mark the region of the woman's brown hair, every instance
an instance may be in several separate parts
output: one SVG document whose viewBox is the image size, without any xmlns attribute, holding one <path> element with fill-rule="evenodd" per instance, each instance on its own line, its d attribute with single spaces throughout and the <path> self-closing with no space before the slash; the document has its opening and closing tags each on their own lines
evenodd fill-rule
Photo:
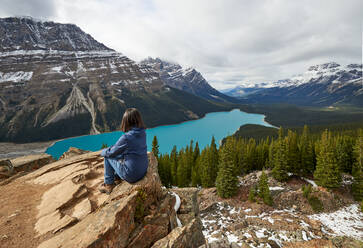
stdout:
<svg viewBox="0 0 363 248">
<path fill-rule="evenodd" d="M 126 132 L 127 132 L 133 128 L 133 127 L 142 128 L 146 128 L 141 116 L 140 112 L 135 108 L 128 108 L 130 109 L 126 109 L 125 113 L 124 113 L 121 124 L 121 131 Z"/>
</svg>

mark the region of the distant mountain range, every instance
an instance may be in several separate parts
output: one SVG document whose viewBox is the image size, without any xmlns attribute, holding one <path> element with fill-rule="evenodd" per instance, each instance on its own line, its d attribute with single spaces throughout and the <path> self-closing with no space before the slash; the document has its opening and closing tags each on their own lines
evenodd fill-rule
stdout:
<svg viewBox="0 0 363 248">
<path fill-rule="evenodd" d="M 40 21 L 29 18 L 1 18 L 0 23 L 0 78 L 0 141 L 7 141 L 24 142 L 57 139 L 66 137 L 117 130 L 120 124 L 124 110 L 129 107 L 138 107 L 141 112 L 148 127 L 198 118 L 208 112 L 226 110 L 225 106 L 220 105 L 166 85 L 160 77 L 159 72 L 144 64 L 138 64 L 121 54 L 98 42 L 75 25 Z"/>
<path fill-rule="evenodd" d="M 223 92 L 226 94 L 238 98 L 245 103 L 287 103 L 310 106 L 326 106 L 344 104 L 359 106 L 363 106 L 363 89 L 362 64 L 350 64 L 346 66 L 342 66 L 334 62 L 312 66 L 304 73 L 291 78 L 270 83 L 252 84 L 246 84 Z"/>
<path fill-rule="evenodd" d="M 202 75 L 202 74 L 193 68 L 184 68 L 176 63 L 166 61 L 159 58 L 152 58 L 150 57 L 146 59 L 141 61 L 140 64 L 151 68 L 158 72 L 160 77 L 164 84 L 177 89 L 185 91 L 208 100 L 216 101 L 221 102 L 236 102 L 235 98 L 228 96 L 218 91 L 211 86 Z"/>
</svg>

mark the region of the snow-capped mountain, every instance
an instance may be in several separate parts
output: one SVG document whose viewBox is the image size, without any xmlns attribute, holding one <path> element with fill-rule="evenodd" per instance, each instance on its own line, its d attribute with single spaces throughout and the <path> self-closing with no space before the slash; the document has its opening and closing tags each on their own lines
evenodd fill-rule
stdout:
<svg viewBox="0 0 363 248">
<path fill-rule="evenodd" d="M 259 103 L 273 103 L 281 102 L 308 105 L 317 105 L 322 106 L 343 103 L 363 106 L 363 90 L 362 65 L 358 64 L 350 64 L 346 66 L 342 66 L 334 62 L 317 65 L 309 67 L 305 73 L 291 77 L 290 79 L 279 80 L 275 82 L 249 86 L 241 86 L 224 93 L 229 95 L 238 96 L 250 102 Z M 253 91 L 248 94 L 245 93 Z"/>
<path fill-rule="evenodd" d="M 140 62 L 141 65 L 152 68 L 159 73 L 159 75 L 164 84 L 174 88 L 179 89 L 203 98 L 210 100 L 224 102 L 235 102 L 236 99 L 225 95 L 213 88 L 206 80 L 202 75 L 202 74 L 193 68 L 184 68 L 178 64 L 171 62 L 166 61 L 159 58 L 152 58 L 150 57 Z"/>
<path fill-rule="evenodd" d="M 195 118 L 204 114 L 209 111 L 216 111 L 216 106 L 204 100 L 178 90 L 165 86 L 159 77 L 159 73 L 149 67 L 139 65 L 127 57 L 113 50 L 98 42 L 75 25 L 40 21 L 30 18 L 0 18 L 0 141 L 19 141 L 17 142 L 55 139 L 72 136 L 115 130 L 119 128 L 124 110 L 129 107 L 136 107 L 141 110 L 145 121 L 148 126 L 171 123 Z"/>
</svg>

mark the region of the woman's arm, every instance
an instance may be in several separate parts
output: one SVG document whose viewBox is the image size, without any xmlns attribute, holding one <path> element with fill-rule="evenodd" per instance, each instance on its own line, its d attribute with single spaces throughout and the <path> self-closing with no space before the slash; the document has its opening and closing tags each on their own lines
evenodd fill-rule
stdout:
<svg viewBox="0 0 363 248">
<path fill-rule="evenodd" d="M 102 149 L 101 156 L 108 158 L 111 158 L 123 153 L 126 150 L 127 146 L 127 142 L 126 135 L 122 135 L 119 140 L 114 144 L 116 145 L 110 146 L 110 147 L 103 150 Z"/>
</svg>

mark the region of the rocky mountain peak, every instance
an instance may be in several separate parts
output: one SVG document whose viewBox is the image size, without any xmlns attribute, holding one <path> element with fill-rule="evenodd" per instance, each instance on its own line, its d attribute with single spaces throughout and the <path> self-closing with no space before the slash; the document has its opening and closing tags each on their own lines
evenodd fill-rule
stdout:
<svg viewBox="0 0 363 248">
<path fill-rule="evenodd" d="M 330 69 L 340 67 L 340 64 L 339 64 L 335 62 L 330 62 L 328 63 L 327 63 L 311 66 L 308 68 L 308 71 L 316 71 Z"/>
<path fill-rule="evenodd" d="M 204 98 L 209 100 L 220 101 L 228 101 L 232 102 L 236 99 L 227 96 L 214 89 L 202 75 L 199 71 L 192 67 L 183 68 L 182 66 L 176 63 L 168 61 L 158 58 L 153 58 L 149 57 L 141 61 L 140 65 L 148 67 L 154 69 L 159 75 L 164 84 L 174 88 L 182 90 L 187 92 Z"/>
<path fill-rule="evenodd" d="M 28 17 L 9 17 L 7 18 L 0 18 L 0 38 L 0 51 L 29 50 L 50 50 L 73 51 L 99 51 L 103 50 L 114 51 L 94 39 L 88 34 L 83 31 L 77 26 L 73 24 L 63 24 L 50 21 L 43 21 Z"/>
</svg>

